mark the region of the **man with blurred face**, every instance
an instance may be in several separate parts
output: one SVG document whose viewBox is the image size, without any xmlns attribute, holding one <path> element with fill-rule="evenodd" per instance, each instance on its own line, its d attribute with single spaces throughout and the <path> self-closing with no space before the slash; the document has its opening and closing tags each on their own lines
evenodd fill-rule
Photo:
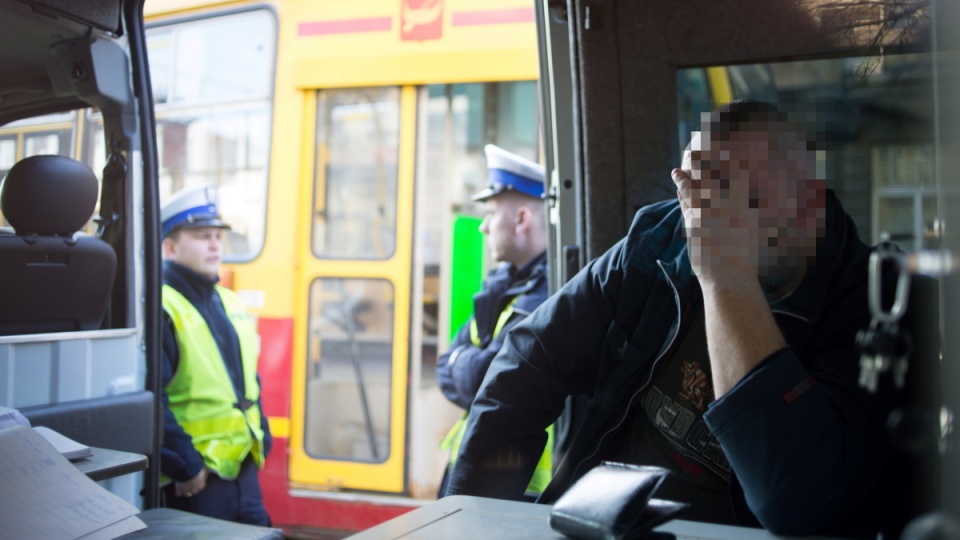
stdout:
<svg viewBox="0 0 960 540">
<path fill-rule="evenodd" d="M 161 471 L 166 484 L 163 488 L 166 506 L 222 519 L 258 525 L 269 525 L 270 521 L 263 504 L 258 475 L 272 442 L 268 424 L 260 402 L 260 382 L 257 374 L 258 340 L 256 325 L 234 292 L 217 284 L 223 255 L 222 234 L 229 227 L 219 218 L 216 187 L 207 185 L 178 191 L 160 210 L 163 232 L 162 253 L 164 258 L 162 299 L 164 311 L 163 366 L 164 441 L 161 450 Z"/>
<path fill-rule="evenodd" d="M 717 399 L 762 360 L 774 352 L 787 346 L 770 312 L 769 303 L 790 294 L 805 277 L 809 263 L 815 259 L 817 242 L 825 227 L 825 183 L 816 177 L 816 161 L 806 150 L 806 140 L 799 132 L 790 130 L 770 130 L 766 124 L 784 122 L 786 118 L 772 111 L 754 116 L 755 126 L 739 126 L 739 130 L 731 131 L 716 118 L 704 123 L 705 131 L 694 133 L 680 169 L 674 169 L 672 176 L 677 186 L 689 247 L 689 259 L 703 291 L 715 392 Z"/>
<path fill-rule="evenodd" d="M 781 534 L 875 535 L 880 523 L 874 516 L 894 500 L 883 472 L 890 454 L 882 423 L 895 403 L 888 395 L 871 394 L 858 386 L 859 356 L 855 334 L 870 324 L 866 271 L 870 249 L 859 240 L 854 223 L 818 174 L 816 143 L 770 104 L 744 100 L 706 116 L 680 167 L 672 172 L 678 198 L 640 208 L 626 237 L 592 262 L 510 332 L 471 407 L 461 452 L 446 493 L 517 499 L 531 473 L 543 441 L 542 429 L 556 420 L 569 396 L 586 396 L 593 401 L 539 502 L 552 503 L 601 460 L 659 466 L 672 471 L 655 496 L 687 503 L 689 520 L 762 526 Z"/>
</svg>

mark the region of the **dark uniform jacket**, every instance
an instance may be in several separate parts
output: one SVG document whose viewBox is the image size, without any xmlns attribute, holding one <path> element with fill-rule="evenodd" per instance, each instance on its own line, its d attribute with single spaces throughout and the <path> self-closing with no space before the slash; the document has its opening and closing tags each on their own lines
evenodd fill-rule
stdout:
<svg viewBox="0 0 960 540">
<path fill-rule="evenodd" d="M 476 395 L 490 362 L 500 350 L 507 332 L 543 302 L 548 297 L 548 286 L 546 272 L 546 253 L 543 253 L 519 269 L 507 264 L 501 265 L 491 271 L 484 283 L 481 291 L 474 295 L 474 315 L 459 331 L 446 354 L 439 359 L 437 367 L 438 381 L 443 394 L 452 402 L 467 410 Z M 509 308 L 513 312 L 494 337 L 501 314 Z M 471 339 L 471 324 L 476 326 L 479 344 L 474 344 Z"/>
<path fill-rule="evenodd" d="M 446 493 L 519 499 L 544 445 L 544 428 L 557 419 L 569 394 L 592 397 L 587 415 L 539 502 L 553 502 L 577 479 L 602 460 L 615 459 L 624 441 L 628 415 L 636 409 L 659 364 L 676 339 L 683 309 L 702 296 L 689 262 L 682 213 L 676 200 L 647 206 L 638 212 L 627 236 L 589 265 L 508 334 L 502 350 L 491 365 L 470 414 L 460 454 Z M 868 393 L 858 386 L 859 355 L 854 336 L 870 322 L 867 298 L 867 266 L 870 249 L 858 239 L 855 227 L 831 192 L 827 196 L 827 233 L 818 243 L 816 263 L 793 294 L 770 306 L 789 347 L 774 353 L 705 411 L 704 420 L 719 442 L 731 466 L 731 502 L 738 519 L 747 525 L 758 521 L 773 532 L 805 534 L 828 531 L 848 534 L 877 529 L 870 504 L 885 494 L 881 472 L 886 456 L 882 425 L 893 402 L 889 395 Z"/>
</svg>

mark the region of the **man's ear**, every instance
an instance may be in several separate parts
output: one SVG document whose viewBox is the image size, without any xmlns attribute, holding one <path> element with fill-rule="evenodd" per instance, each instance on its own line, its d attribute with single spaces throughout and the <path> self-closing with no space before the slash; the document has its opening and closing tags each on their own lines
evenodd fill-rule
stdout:
<svg viewBox="0 0 960 540">
<path fill-rule="evenodd" d="M 174 257 L 176 252 L 175 250 L 176 244 L 174 240 L 169 237 L 163 239 L 161 246 L 162 258 L 165 259 L 170 259 Z"/>
<path fill-rule="evenodd" d="M 532 214 L 531 210 L 526 206 L 521 205 L 517 207 L 515 215 L 515 227 L 518 232 L 523 231 L 529 228 L 531 224 Z"/>
</svg>

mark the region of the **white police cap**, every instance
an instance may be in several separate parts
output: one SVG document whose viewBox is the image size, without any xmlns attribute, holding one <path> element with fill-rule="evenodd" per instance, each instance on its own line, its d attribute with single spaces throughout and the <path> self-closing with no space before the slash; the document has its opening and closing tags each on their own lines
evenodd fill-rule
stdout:
<svg viewBox="0 0 960 540">
<path fill-rule="evenodd" d="M 489 143 L 485 147 L 488 169 L 488 186 L 471 198 L 476 201 L 483 201 L 501 193 L 510 191 L 541 199 L 544 194 L 544 187 L 545 169 L 542 165 L 512 153 Z"/>
<path fill-rule="evenodd" d="M 182 189 L 171 197 L 161 208 L 162 237 L 166 238 L 172 231 L 182 228 L 191 228 L 210 227 L 227 229 L 231 227 L 223 222 L 218 211 L 218 194 L 217 187 L 211 184 L 206 184 L 198 186 Z"/>
</svg>

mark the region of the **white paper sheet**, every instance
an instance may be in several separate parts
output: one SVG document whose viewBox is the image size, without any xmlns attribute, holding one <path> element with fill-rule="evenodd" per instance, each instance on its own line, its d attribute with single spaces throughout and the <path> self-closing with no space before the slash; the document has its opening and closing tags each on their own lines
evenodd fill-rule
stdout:
<svg viewBox="0 0 960 540">
<path fill-rule="evenodd" d="M 0 431 L 0 501 L 0 520 L 5 538 L 75 539 L 103 530 L 109 531 L 120 522 L 127 522 L 118 528 L 125 532 L 130 532 L 131 527 L 146 528 L 138 518 L 133 521 L 127 519 L 139 512 L 136 508 L 92 481 L 65 458 L 45 439 L 31 428 L 19 426 Z"/>
</svg>

